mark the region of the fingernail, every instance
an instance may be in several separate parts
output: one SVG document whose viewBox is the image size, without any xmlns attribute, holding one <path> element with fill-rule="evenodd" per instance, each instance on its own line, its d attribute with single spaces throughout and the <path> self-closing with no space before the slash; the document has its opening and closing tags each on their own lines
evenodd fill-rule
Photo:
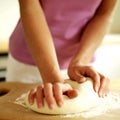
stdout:
<svg viewBox="0 0 120 120">
<path fill-rule="evenodd" d="M 53 109 L 54 108 L 54 104 L 50 104 L 50 109 Z"/>
<path fill-rule="evenodd" d="M 98 92 L 99 88 L 97 85 L 95 88 L 95 92 Z"/>
<path fill-rule="evenodd" d="M 60 101 L 58 104 L 61 108 L 62 104 L 63 106 L 63 102 Z"/>
<path fill-rule="evenodd" d="M 99 92 L 99 97 L 102 97 L 102 92 Z"/>
<path fill-rule="evenodd" d="M 102 96 L 104 99 L 105 95 L 105 94 L 103 94 Z"/>
<path fill-rule="evenodd" d="M 43 103 L 40 103 L 38 105 L 40 109 L 43 105 L 41 104 Z"/>
</svg>

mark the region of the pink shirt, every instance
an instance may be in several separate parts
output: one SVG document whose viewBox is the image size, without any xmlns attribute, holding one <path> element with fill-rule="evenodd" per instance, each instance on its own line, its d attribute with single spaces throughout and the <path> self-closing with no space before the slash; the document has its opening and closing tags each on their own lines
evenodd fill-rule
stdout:
<svg viewBox="0 0 120 120">
<path fill-rule="evenodd" d="M 39 2 L 41 2 L 46 19 L 53 38 L 53 40 L 55 47 L 59 64 L 61 69 L 63 69 L 67 68 L 72 57 L 76 52 L 78 48 L 78 44 L 79 44 L 82 33 L 83 30 L 86 25 L 91 19 L 94 15 L 102 0 L 42 0 Z M 10 51 L 13 57 L 19 61 L 20 61 L 27 64 L 35 65 L 35 64 L 29 51 L 26 44 L 25 37 L 21 20 L 20 19 L 15 29 L 10 38 Z"/>
</svg>

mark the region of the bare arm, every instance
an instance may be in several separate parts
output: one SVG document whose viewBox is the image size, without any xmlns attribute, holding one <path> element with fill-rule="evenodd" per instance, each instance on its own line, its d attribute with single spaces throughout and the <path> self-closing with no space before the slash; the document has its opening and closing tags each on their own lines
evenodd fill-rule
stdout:
<svg viewBox="0 0 120 120">
<path fill-rule="evenodd" d="M 60 71 L 57 59 L 53 42 L 52 37 L 47 24 L 42 8 L 39 2 L 39 0 L 19 0 L 20 6 L 21 17 L 23 24 L 24 31 L 26 36 L 26 41 L 29 48 L 37 66 L 39 70 L 43 80 L 44 84 L 43 86 L 41 85 L 37 87 L 37 90 L 35 94 L 33 90 L 32 89 L 29 95 L 29 101 L 32 105 L 34 102 L 34 98 L 36 98 L 37 103 L 38 107 L 43 107 L 44 105 L 44 96 L 46 100 L 50 109 L 54 108 L 55 102 L 60 106 L 63 104 L 63 99 L 62 94 L 67 91 L 70 91 L 68 95 L 70 97 L 74 97 L 77 95 L 77 91 L 75 90 L 70 90 L 72 89 L 70 85 L 66 84 L 64 84 L 62 76 L 60 75 Z"/>
<path fill-rule="evenodd" d="M 85 29 L 83 33 L 82 39 L 81 40 L 79 49 L 77 53 L 74 57 L 71 62 L 71 64 L 75 64 L 86 65 L 90 62 L 91 58 L 93 55 L 95 51 L 98 47 L 106 34 L 107 33 L 111 23 L 112 16 L 113 10 L 115 6 L 117 0 L 103 0 L 97 12 L 96 13 L 96 14 L 93 19 L 89 22 Z"/>
<path fill-rule="evenodd" d="M 88 24 L 84 30 L 79 46 L 79 48 L 77 52 L 72 59 L 68 69 L 68 74 L 70 78 L 79 82 L 85 82 L 86 79 L 85 78 L 86 76 L 91 77 L 94 83 L 94 89 L 97 93 L 98 91 L 99 96 L 103 97 L 108 94 L 109 88 L 109 82 L 110 82 L 109 78 L 108 78 L 96 71 L 93 67 L 89 66 L 88 65 L 94 53 L 100 44 L 106 34 L 107 33 L 110 26 L 113 11 L 117 0 L 102 0 L 102 2 L 98 10 L 93 18 Z"/>
<path fill-rule="evenodd" d="M 31 52 L 37 66 L 42 76 L 43 80 L 43 82 L 55 82 L 62 81 L 59 74 L 60 73 L 59 66 L 57 60 L 57 59 L 53 42 L 52 37 L 47 24 L 42 8 L 39 2 L 39 0 L 19 0 L 20 6 L 21 19 L 22 19 L 24 31 L 26 36 L 26 40 L 29 48 Z"/>
</svg>

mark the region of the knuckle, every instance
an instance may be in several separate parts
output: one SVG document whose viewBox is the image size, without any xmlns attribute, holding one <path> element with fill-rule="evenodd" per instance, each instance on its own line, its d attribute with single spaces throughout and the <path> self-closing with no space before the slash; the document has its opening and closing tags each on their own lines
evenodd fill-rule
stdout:
<svg viewBox="0 0 120 120">
<path fill-rule="evenodd" d="M 110 81 L 110 79 L 104 76 L 101 80 L 103 81 L 101 82 L 107 85 L 109 85 Z"/>
<path fill-rule="evenodd" d="M 40 85 L 38 86 L 37 87 L 37 91 L 38 91 L 42 90 L 42 86 Z"/>
<path fill-rule="evenodd" d="M 104 90 L 105 88 L 106 87 L 102 84 L 100 87 L 101 90 Z"/>
<path fill-rule="evenodd" d="M 33 89 L 31 89 L 29 93 L 29 97 L 33 97 L 35 93 L 35 90 Z"/>
<path fill-rule="evenodd" d="M 87 66 L 88 69 L 94 69 L 93 66 Z"/>
<path fill-rule="evenodd" d="M 47 87 L 51 87 L 52 85 L 52 83 L 45 83 L 44 86 Z"/>
<path fill-rule="evenodd" d="M 61 87 L 61 83 L 57 82 L 53 85 L 58 88 Z"/>
<path fill-rule="evenodd" d="M 100 85 L 100 81 L 99 80 L 95 80 L 95 84 L 98 85 Z"/>
<path fill-rule="evenodd" d="M 52 83 L 46 83 L 45 82 L 44 87 L 45 94 L 51 91 L 53 87 Z"/>
<path fill-rule="evenodd" d="M 53 98 L 53 94 L 49 93 L 45 94 L 45 97 L 48 102 L 50 102 Z"/>
<path fill-rule="evenodd" d="M 59 89 L 60 91 L 61 85 L 61 83 L 56 82 L 53 86 L 53 91 L 56 93 Z"/>
</svg>

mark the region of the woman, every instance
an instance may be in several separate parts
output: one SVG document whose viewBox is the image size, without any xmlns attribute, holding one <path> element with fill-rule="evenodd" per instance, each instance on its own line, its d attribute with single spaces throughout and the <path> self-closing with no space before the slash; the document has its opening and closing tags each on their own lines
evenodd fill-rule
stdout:
<svg viewBox="0 0 120 120">
<path fill-rule="evenodd" d="M 38 86 L 36 91 L 32 90 L 29 96 L 29 100 L 32 105 L 35 97 L 39 108 L 44 106 L 43 100 L 44 96 L 48 104 L 49 108 L 53 109 L 55 104 L 54 99 L 55 99 L 58 106 L 62 106 L 64 101 L 63 102 L 62 94 L 66 93 L 70 98 L 77 97 L 77 90 L 72 89 L 70 85 L 64 83 L 64 79 L 61 74 L 61 70 L 67 69 L 69 78 L 80 83 L 85 82 L 85 77 L 91 77 L 93 81 L 94 85 L 94 89 L 100 97 L 104 97 L 108 92 L 109 83 L 109 79 L 103 75 L 99 73 L 91 66 L 89 64 L 96 50 L 100 44 L 103 38 L 106 34 L 108 30 L 111 20 L 112 13 L 115 6 L 116 0 L 80 0 L 44 0 L 19 0 L 20 8 L 21 18 L 16 27 L 10 39 L 10 58 L 8 67 L 7 80 L 17 80 L 21 81 L 25 78 L 26 82 L 30 80 L 35 78 L 36 80 L 41 78 L 43 85 Z"/>
</svg>

